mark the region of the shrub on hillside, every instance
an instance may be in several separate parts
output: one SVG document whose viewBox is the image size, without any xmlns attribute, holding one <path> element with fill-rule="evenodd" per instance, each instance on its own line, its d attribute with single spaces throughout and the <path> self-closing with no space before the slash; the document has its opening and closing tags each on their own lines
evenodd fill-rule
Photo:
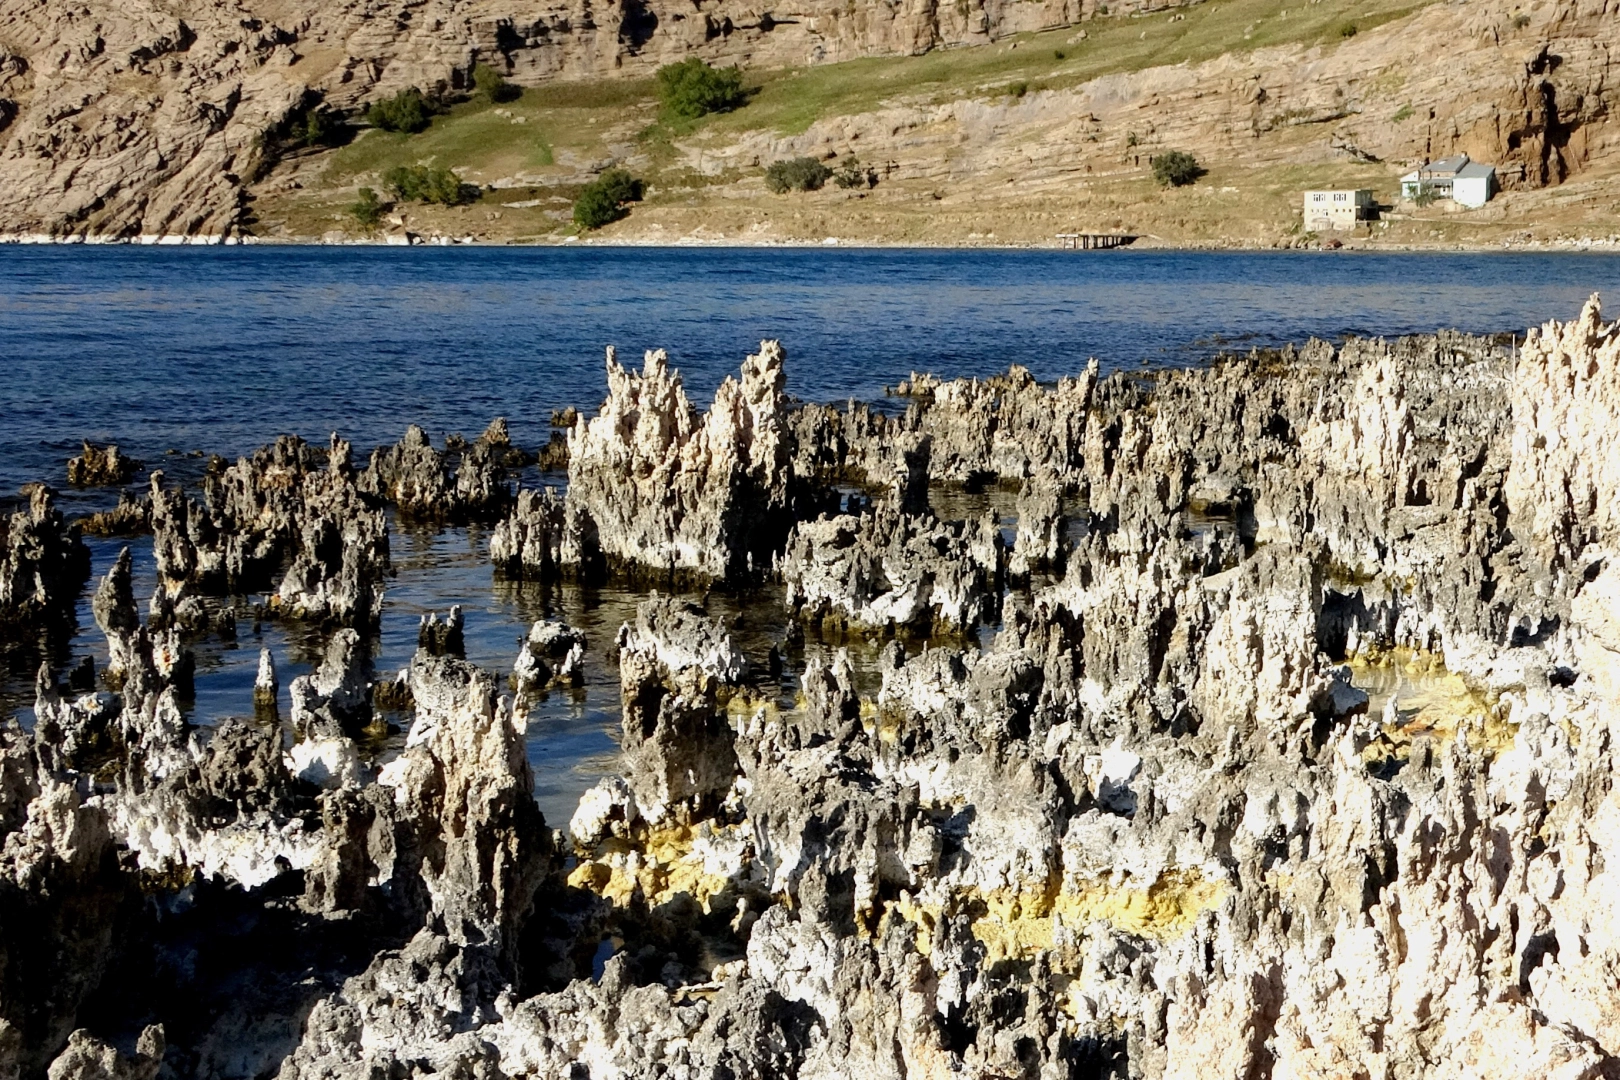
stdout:
<svg viewBox="0 0 1620 1080">
<path fill-rule="evenodd" d="M 833 172 L 820 161 L 810 156 L 776 161 L 766 169 L 765 184 L 771 192 L 780 194 L 792 191 L 811 191 L 820 189 Z"/>
<path fill-rule="evenodd" d="M 333 114 L 324 108 L 312 108 L 294 121 L 292 134 L 295 139 L 305 147 L 310 147 L 327 145 L 337 140 L 341 123 Z"/>
<path fill-rule="evenodd" d="M 365 115 L 368 122 L 383 130 L 411 134 L 425 130 L 430 125 L 433 109 L 420 90 L 411 86 L 390 98 L 381 99 L 371 104 Z"/>
<path fill-rule="evenodd" d="M 357 201 L 350 207 L 350 211 L 358 224 L 367 229 L 375 228 L 381 220 L 384 208 L 375 190 L 369 187 L 363 187 L 359 189 Z"/>
<path fill-rule="evenodd" d="M 1339 26 L 1337 30 L 1338 38 L 1346 40 L 1355 36 L 1359 32 L 1356 24 L 1347 22 Z"/>
<path fill-rule="evenodd" d="M 480 63 L 475 65 L 472 72 L 472 79 L 476 97 L 488 103 L 500 103 L 514 100 L 521 95 L 522 89 L 510 83 L 496 70 L 488 65 Z"/>
<path fill-rule="evenodd" d="M 655 77 L 660 101 L 669 113 L 679 118 L 694 119 L 710 113 L 729 111 L 743 105 L 746 100 L 740 71 L 735 67 L 715 69 L 697 56 L 659 68 Z"/>
<path fill-rule="evenodd" d="M 1193 155 L 1182 151 L 1170 151 L 1152 158 L 1152 169 L 1154 177 L 1161 185 L 1177 187 L 1193 184 L 1206 173 Z"/>
<path fill-rule="evenodd" d="M 837 186 L 844 189 L 851 189 L 875 186 L 878 178 L 876 171 L 865 166 L 855 156 L 850 156 L 840 163 L 839 167 L 832 172 L 832 179 Z"/>
<path fill-rule="evenodd" d="M 384 182 L 400 199 L 454 206 L 468 200 L 466 187 L 452 169 L 425 166 L 397 166 L 384 173 Z"/>
<path fill-rule="evenodd" d="M 609 169 L 583 188 L 573 206 L 573 219 L 583 229 L 596 230 L 628 214 L 627 204 L 643 198 L 643 182 L 622 169 Z"/>
</svg>

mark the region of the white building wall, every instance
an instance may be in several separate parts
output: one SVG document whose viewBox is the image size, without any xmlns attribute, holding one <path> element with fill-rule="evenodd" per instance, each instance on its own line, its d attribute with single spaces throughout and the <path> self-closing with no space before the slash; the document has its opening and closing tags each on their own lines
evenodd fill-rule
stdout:
<svg viewBox="0 0 1620 1080">
<path fill-rule="evenodd" d="M 1458 178 L 1453 183 L 1452 199 L 1461 206 L 1476 208 L 1484 206 L 1490 199 L 1490 176 Z"/>
</svg>

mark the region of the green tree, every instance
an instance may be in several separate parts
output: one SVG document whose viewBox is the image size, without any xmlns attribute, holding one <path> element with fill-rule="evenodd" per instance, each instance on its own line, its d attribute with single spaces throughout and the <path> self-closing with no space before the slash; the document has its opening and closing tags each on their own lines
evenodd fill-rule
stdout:
<svg viewBox="0 0 1620 1080">
<path fill-rule="evenodd" d="M 327 144 L 337 133 L 337 124 L 330 112 L 320 108 L 311 108 L 304 115 L 301 123 L 296 125 L 295 136 L 304 146 L 309 147 Z"/>
<path fill-rule="evenodd" d="M 372 103 L 365 114 L 368 122 L 383 130 L 411 134 L 425 130 L 431 122 L 432 107 L 419 89 L 410 87 L 389 98 L 380 99 Z"/>
<path fill-rule="evenodd" d="M 1170 151 L 1152 158 L 1152 169 L 1154 177 L 1161 185 L 1177 187 L 1186 186 L 1194 183 L 1206 173 L 1193 155 L 1182 151 Z"/>
<path fill-rule="evenodd" d="M 360 187 L 358 194 L 358 199 L 350 208 L 350 212 L 361 226 L 369 230 L 375 228 L 382 218 L 384 207 L 375 190 L 369 187 Z"/>
<path fill-rule="evenodd" d="M 596 181 L 615 202 L 619 204 L 640 201 L 643 197 L 644 186 L 641 179 L 633 177 L 627 170 L 614 168 L 604 171 Z"/>
<path fill-rule="evenodd" d="M 574 203 L 573 218 L 576 224 L 587 230 L 595 230 L 622 218 L 629 212 L 626 204 L 642 200 L 644 187 L 643 182 L 622 169 L 609 169 L 584 187 Z"/>
<path fill-rule="evenodd" d="M 397 166 L 384 173 L 384 183 L 401 199 L 453 206 L 468 201 L 466 187 L 452 169 L 423 166 Z"/>
<path fill-rule="evenodd" d="M 488 65 L 480 63 L 473 66 L 472 77 L 476 96 L 483 101 L 493 104 L 514 100 L 521 95 L 521 89 L 508 82 L 497 70 Z"/>
<path fill-rule="evenodd" d="M 715 69 L 697 56 L 685 60 L 659 68 L 655 77 L 659 98 L 668 114 L 685 119 L 694 119 L 710 113 L 729 111 L 746 103 L 741 72 L 735 67 Z"/>
<path fill-rule="evenodd" d="M 775 161 L 766 169 L 765 184 L 771 192 L 781 194 L 791 191 L 810 191 L 820 189 L 832 175 L 832 171 L 820 161 L 810 156 Z"/>
</svg>

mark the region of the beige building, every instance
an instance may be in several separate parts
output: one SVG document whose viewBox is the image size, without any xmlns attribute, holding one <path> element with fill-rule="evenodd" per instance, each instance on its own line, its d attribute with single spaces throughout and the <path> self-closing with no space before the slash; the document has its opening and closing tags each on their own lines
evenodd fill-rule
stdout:
<svg viewBox="0 0 1620 1080">
<path fill-rule="evenodd" d="M 1358 222 L 1372 218 L 1373 199 L 1371 189 L 1349 190 L 1317 190 L 1304 192 L 1304 228 L 1315 232 L 1353 229 Z"/>
</svg>

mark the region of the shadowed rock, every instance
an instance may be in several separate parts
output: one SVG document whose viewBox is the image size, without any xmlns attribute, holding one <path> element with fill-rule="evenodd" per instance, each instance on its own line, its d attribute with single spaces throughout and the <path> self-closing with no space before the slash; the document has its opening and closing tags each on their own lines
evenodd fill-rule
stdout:
<svg viewBox="0 0 1620 1080">
<path fill-rule="evenodd" d="M 41 483 L 27 486 L 28 507 L 11 515 L 4 534 L 0 534 L 0 633 L 11 637 L 23 629 L 58 622 L 70 616 L 79 590 L 90 575 L 90 557 L 76 526 L 67 525 L 54 504 L 54 493 Z"/>
</svg>

